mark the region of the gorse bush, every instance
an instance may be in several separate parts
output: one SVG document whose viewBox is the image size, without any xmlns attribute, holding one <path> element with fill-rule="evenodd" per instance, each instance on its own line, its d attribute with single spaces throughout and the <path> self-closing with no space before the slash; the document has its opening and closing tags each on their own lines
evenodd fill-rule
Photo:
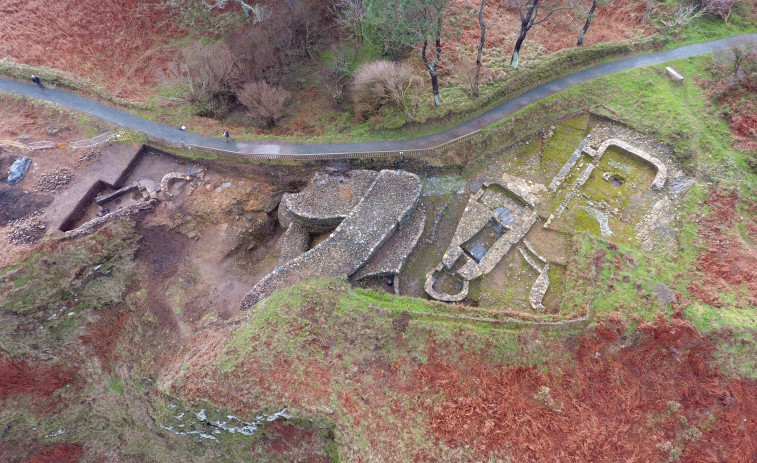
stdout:
<svg viewBox="0 0 757 463">
<path fill-rule="evenodd" d="M 411 119 L 418 102 L 413 88 L 420 83 L 420 79 L 414 75 L 409 65 L 383 60 L 366 63 L 356 71 L 352 86 L 352 97 L 355 108 L 355 112 L 358 117 L 365 117 L 376 112 L 383 106 L 387 104 L 394 104 L 405 112 L 407 116 Z"/>
</svg>

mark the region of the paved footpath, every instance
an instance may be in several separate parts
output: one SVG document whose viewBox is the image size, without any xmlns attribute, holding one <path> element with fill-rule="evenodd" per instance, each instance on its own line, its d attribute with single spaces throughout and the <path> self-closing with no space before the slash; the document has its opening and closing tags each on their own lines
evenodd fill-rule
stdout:
<svg viewBox="0 0 757 463">
<path fill-rule="evenodd" d="M 116 124 L 129 129 L 142 132 L 152 139 L 161 139 L 173 144 L 188 144 L 242 153 L 275 155 L 280 154 L 314 155 L 328 153 L 349 153 L 410 150 L 434 147 L 495 123 L 524 107 L 575 85 L 599 77 L 643 66 L 657 64 L 730 48 L 750 43 L 757 46 L 757 33 L 751 33 L 627 58 L 598 65 L 546 83 L 503 103 L 473 119 L 439 133 L 419 138 L 395 141 L 384 141 L 326 144 L 305 144 L 277 143 L 268 141 L 227 143 L 223 140 L 181 131 L 174 127 L 156 123 L 124 111 L 118 110 L 62 90 L 46 88 L 42 89 L 31 83 L 21 82 L 0 78 L 0 91 L 51 102 Z"/>
</svg>

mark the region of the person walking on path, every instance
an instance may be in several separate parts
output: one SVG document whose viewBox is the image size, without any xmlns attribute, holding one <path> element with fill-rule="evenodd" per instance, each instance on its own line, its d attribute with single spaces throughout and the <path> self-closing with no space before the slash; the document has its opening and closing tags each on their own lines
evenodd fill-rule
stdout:
<svg viewBox="0 0 757 463">
<path fill-rule="evenodd" d="M 228 140 L 234 141 L 236 140 L 232 137 L 231 137 L 229 132 L 226 128 L 222 133 L 225 137 L 227 143 L 230 141 Z"/>
<path fill-rule="evenodd" d="M 39 77 L 35 76 L 36 75 L 31 75 L 31 80 L 41 88 L 45 88 L 41 82 Z"/>
</svg>

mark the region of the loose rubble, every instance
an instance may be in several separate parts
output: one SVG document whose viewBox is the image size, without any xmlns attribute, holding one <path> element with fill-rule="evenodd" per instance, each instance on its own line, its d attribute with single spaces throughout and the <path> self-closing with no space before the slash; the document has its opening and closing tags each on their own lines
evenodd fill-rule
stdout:
<svg viewBox="0 0 757 463">
<path fill-rule="evenodd" d="M 72 179 L 74 174 L 72 170 L 65 167 L 57 166 L 55 170 L 41 174 L 37 182 L 37 186 L 40 191 L 54 191 L 59 189 L 68 184 Z"/>
<path fill-rule="evenodd" d="M 99 160 L 101 150 L 97 147 L 92 147 L 90 148 L 85 148 L 80 151 L 76 160 L 76 166 L 79 167 L 91 164 L 93 164 Z"/>
<path fill-rule="evenodd" d="M 39 241 L 45 234 L 46 227 L 41 214 L 36 213 L 24 218 L 11 222 L 10 227 L 6 235 L 7 240 L 12 244 L 20 245 L 25 244 L 33 244 Z"/>
</svg>

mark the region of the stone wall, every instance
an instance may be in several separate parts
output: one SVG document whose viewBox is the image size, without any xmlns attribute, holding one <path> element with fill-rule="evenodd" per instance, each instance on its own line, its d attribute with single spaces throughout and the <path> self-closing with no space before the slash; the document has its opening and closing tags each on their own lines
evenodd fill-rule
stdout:
<svg viewBox="0 0 757 463">
<path fill-rule="evenodd" d="M 349 276 L 357 272 L 376 252 L 408 217 L 414 211 L 421 193 L 421 181 L 415 174 L 401 171 L 382 170 L 376 177 L 369 189 L 329 237 L 320 244 L 276 269 L 256 284 L 242 302 L 242 309 L 247 310 L 279 288 L 290 286 L 306 278 L 344 275 Z"/>
</svg>

